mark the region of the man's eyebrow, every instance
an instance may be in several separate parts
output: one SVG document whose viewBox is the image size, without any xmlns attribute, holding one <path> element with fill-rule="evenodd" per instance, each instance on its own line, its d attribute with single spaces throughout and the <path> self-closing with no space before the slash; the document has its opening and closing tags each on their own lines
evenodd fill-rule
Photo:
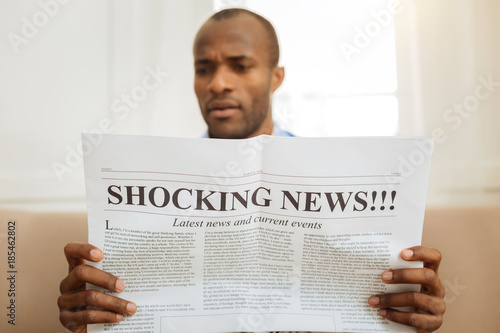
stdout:
<svg viewBox="0 0 500 333">
<path fill-rule="evenodd" d="M 253 61 L 253 58 L 245 55 L 240 55 L 236 56 L 233 56 L 227 57 L 227 61 L 228 59 L 230 62 L 249 61 Z M 214 61 L 208 58 L 201 58 L 203 59 L 199 59 L 195 60 L 195 65 L 203 65 L 212 64 Z"/>
<path fill-rule="evenodd" d="M 228 57 L 228 61 L 229 60 L 233 62 L 236 62 L 244 60 L 250 60 L 250 61 L 254 59 L 248 56 L 242 55 L 239 56 L 234 56 Z"/>
<path fill-rule="evenodd" d="M 203 65 L 212 63 L 212 60 L 208 59 L 197 59 L 199 60 L 195 60 L 195 64 Z"/>
</svg>

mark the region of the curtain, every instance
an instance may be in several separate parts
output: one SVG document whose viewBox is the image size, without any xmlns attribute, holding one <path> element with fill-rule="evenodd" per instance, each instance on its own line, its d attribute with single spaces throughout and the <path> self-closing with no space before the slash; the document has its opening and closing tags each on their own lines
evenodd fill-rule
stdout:
<svg viewBox="0 0 500 333">
<path fill-rule="evenodd" d="M 397 37 L 398 78 L 400 95 L 400 135 L 423 135 L 434 136 L 436 142 L 428 194 L 428 203 L 438 205 L 500 204 L 500 65 L 500 45 L 497 41 L 500 30 L 500 22 L 496 14 L 500 12 L 500 2 L 492 0 L 446 0 L 440 1 L 420 0 L 402 2 L 403 12 L 395 17 Z"/>
</svg>

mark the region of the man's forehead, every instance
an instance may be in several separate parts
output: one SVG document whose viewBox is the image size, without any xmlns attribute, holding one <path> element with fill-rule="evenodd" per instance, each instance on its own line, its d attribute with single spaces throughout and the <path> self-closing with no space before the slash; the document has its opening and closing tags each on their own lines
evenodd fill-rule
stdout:
<svg viewBox="0 0 500 333">
<path fill-rule="evenodd" d="M 199 31 L 194 42 L 194 54 L 196 58 L 208 56 L 221 52 L 228 56 L 237 56 L 241 55 L 250 56 L 257 51 L 264 50 L 265 46 L 265 32 L 258 21 L 247 15 L 240 15 L 230 19 L 218 21 L 211 20 L 205 23 Z"/>
</svg>

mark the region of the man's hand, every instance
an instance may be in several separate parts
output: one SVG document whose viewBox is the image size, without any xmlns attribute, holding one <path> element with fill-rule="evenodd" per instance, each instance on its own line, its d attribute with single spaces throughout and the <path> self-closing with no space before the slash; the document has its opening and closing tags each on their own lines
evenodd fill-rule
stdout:
<svg viewBox="0 0 500 333">
<path fill-rule="evenodd" d="M 76 333 L 87 333 L 87 324 L 98 323 L 114 323 L 119 322 L 123 319 L 124 315 L 131 315 L 135 313 L 137 308 L 134 303 L 112 296 L 96 290 L 86 290 L 86 283 L 90 283 L 114 292 L 122 292 L 125 287 L 122 280 L 108 273 L 85 264 L 87 260 L 95 262 L 102 260 L 103 254 L 101 250 L 91 244 L 83 243 L 68 243 L 64 249 L 66 257 L 69 264 L 69 275 L 61 281 L 60 288 L 61 295 L 58 299 L 58 305 L 60 309 L 60 320 L 64 327 Z M 88 306 L 93 309 L 87 309 Z"/>
<path fill-rule="evenodd" d="M 419 246 L 402 250 L 401 256 L 404 260 L 411 261 L 422 261 L 425 268 L 388 270 L 382 274 L 382 282 L 390 284 L 421 284 L 421 288 L 420 292 L 407 292 L 377 295 L 369 297 L 369 305 L 378 309 L 381 316 L 392 321 L 417 328 L 417 333 L 426 333 L 437 329 L 441 326 L 445 309 L 445 304 L 443 299 L 445 295 L 445 291 L 438 277 L 438 269 L 441 259 L 441 254 L 437 249 Z M 415 307 L 415 312 L 402 312 L 391 308 L 409 306 Z"/>
</svg>

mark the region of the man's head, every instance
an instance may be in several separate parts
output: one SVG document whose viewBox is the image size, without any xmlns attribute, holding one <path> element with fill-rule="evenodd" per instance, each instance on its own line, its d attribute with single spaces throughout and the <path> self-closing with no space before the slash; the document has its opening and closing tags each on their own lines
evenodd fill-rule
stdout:
<svg viewBox="0 0 500 333">
<path fill-rule="evenodd" d="M 284 68 L 278 67 L 279 57 L 279 47 L 275 31 L 271 24 L 264 18 L 252 12 L 242 9 L 227 9 L 213 15 L 200 29 L 195 39 L 193 50 L 195 61 L 195 79 L 194 86 L 202 114 L 208 126 L 210 136 L 217 138 L 244 138 L 264 134 L 271 134 L 273 126 L 272 121 L 272 94 L 282 83 L 284 76 Z"/>
</svg>

